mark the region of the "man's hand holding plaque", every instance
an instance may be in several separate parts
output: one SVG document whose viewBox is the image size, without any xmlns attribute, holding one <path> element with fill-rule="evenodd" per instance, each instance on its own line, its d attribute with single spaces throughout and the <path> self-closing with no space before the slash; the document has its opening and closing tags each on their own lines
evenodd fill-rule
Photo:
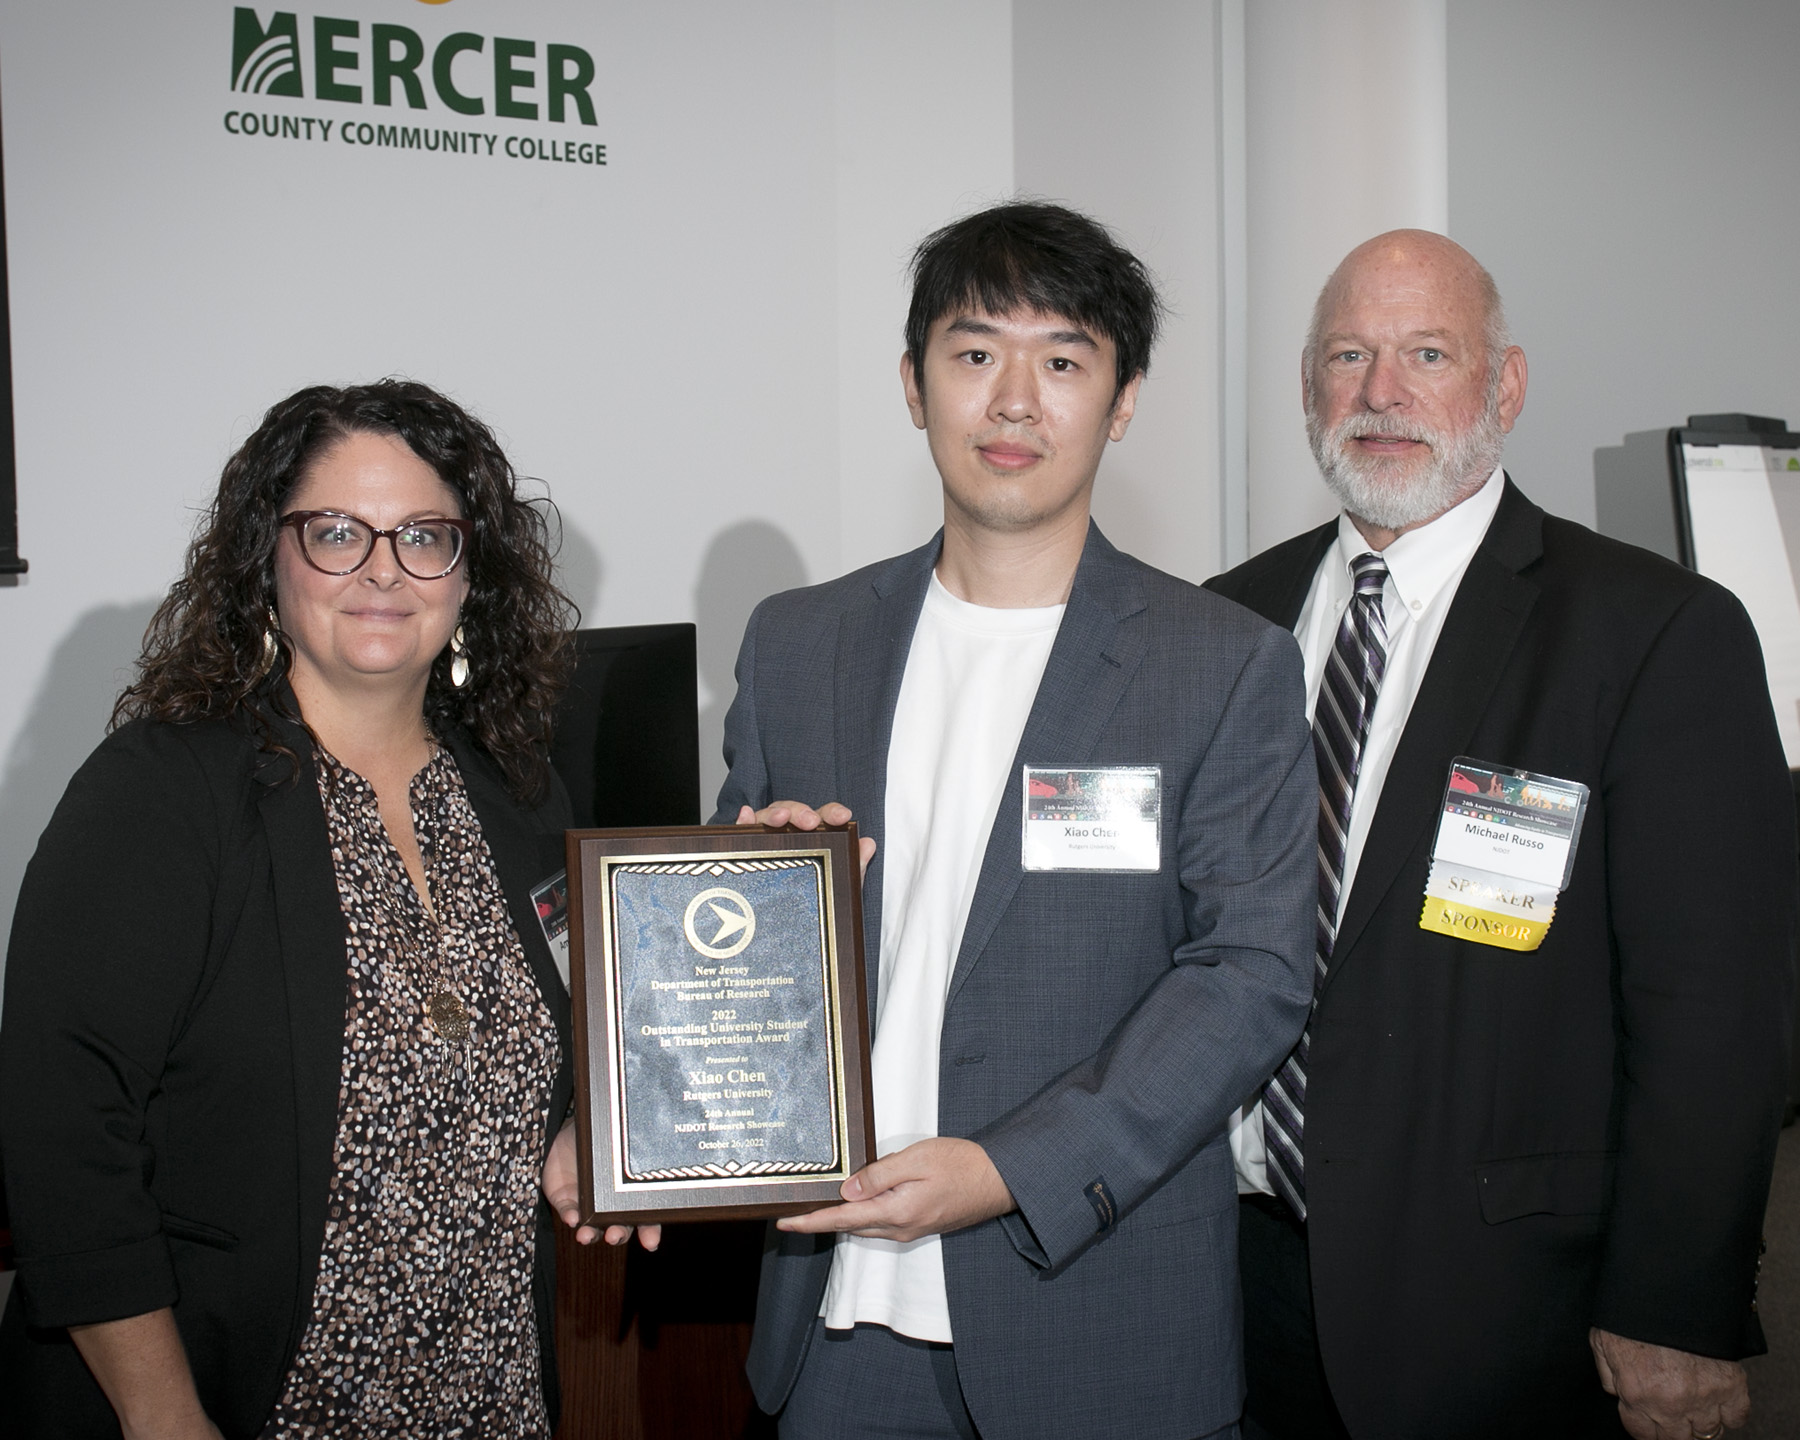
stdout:
<svg viewBox="0 0 1800 1440">
<path fill-rule="evenodd" d="M 844 1232 L 901 1242 L 954 1231 L 1014 1210 L 1014 1198 L 984 1149 L 972 1140 L 932 1136 L 879 1159 L 848 1179 L 839 1190 L 845 1203 L 777 1221 L 778 1229 L 808 1233 Z"/>
<path fill-rule="evenodd" d="M 852 810 L 838 802 L 829 802 L 815 809 L 800 801 L 777 801 L 757 812 L 747 805 L 741 807 L 736 823 L 740 825 L 759 824 L 775 830 L 790 825 L 801 831 L 815 830 L 821 826 L 841 827 L 849 824 L 853 818 Z M 859 842 L 859 880 L 875 854 L 877 843 L 872 837 L 860 837 Z"/>
</svg>

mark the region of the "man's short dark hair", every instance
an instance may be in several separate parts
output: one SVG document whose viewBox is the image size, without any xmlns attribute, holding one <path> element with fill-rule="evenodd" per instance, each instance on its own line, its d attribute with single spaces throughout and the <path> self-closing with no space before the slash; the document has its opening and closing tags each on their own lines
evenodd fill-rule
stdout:
<svg viewBox="0 0 1800 1440">
<path fill-rule="evenodd" d="M 997 316 L 1029 311 L 1060 315 L 1111 340 L 1116 350 L 1116 394 L 1137 374 L 1146 372 L 1162 319 L 1163 306 L 1147 268 L 1096 221 L 1065 206 L 1036 201 L 1015 201 L 972 214 L 931 234 L 916 248 L 911 265 L 914 287 L 905 330 L 907 349 L 921 385 L 927 339 L 933 324 L 951 312 L 973 309 Z"/>
</svg>

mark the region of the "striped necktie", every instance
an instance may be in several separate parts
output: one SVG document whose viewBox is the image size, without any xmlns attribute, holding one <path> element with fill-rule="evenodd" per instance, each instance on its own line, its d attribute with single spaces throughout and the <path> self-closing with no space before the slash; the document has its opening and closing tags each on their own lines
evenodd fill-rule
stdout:
<svg viewBox="0 0 1800 1440">
<path fill-rule="evenodd" d="M 1355 591 L 1343 615 L 1321 681 L 1313 722 L 1313 739 L 1320 784 L 1318 815 L 1315 1008 L 1334 944 L 1352 804 L 1361 758 L 1385 668 L 1386 635 L 1381 596 L 1388 572 L 1380 555 L 1364 553 L 1351 560 Z M 1304 1112 L 1310 1045 L 1310 1021 L 1295 1048 L 1263 1089 L 1265 1141 L 1269 1181 L 1302 1221 L 1307 1216 L 1303 1160 Z"/>
</svg>

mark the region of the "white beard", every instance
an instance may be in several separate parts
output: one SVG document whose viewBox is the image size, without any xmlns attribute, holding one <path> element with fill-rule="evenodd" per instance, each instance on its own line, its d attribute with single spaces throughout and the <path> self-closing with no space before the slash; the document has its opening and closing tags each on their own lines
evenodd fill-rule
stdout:
<svg viewBox="0 0 1800 1440">
<path fill-rule="evenodd" d="M 1305 419 L 1309 441 L 1326 485 L 1350 515 L 1386 530 L 1399 531 L 1437 517 L 1479 489 L 1498 464 L 1506 436 L 1498 415 L 1498 396 L 1491 395 L 1483 414 L 1467 431 L 1448 435 L 1414 420 L 1385 413 L 1352 414 L 1328 429 L 1310 405 Z M 1429 459 L 1423 462 L 1416 456 L 1393 460 L 1359 453 L 1350 447 L 1355 438 L 1374 435 L 1389 436 L 1422 443 L 1429 447 Z"/>
</svg>

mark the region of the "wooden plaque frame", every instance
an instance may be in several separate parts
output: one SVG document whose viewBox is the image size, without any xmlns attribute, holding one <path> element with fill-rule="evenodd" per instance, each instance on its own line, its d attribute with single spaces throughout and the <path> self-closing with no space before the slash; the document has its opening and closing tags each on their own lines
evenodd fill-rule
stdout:
<svg viewBox="0 0 1800 1440">
<path fill-rule="evenodd" d="M 570 830 L 566 836 L 569 889 L 570 958 L 582 1223 L 592 1225 L 773 1217 L 801 1213 L 840 1203 L 841 1182 L 875 1158 L 869 1024 L 863 955 L 860 858 L 855 824 L 808 831 L 758 826 L 713 826 Z M 827 1041 L 840 1163 L 827 1173 L 640 1181 L 624 1175 L 625 1080 L 618 957 L 613 935 L 608 874 L 615 864 L 765 856 L 775 852 L 823 855 Z"/>
</svg>

